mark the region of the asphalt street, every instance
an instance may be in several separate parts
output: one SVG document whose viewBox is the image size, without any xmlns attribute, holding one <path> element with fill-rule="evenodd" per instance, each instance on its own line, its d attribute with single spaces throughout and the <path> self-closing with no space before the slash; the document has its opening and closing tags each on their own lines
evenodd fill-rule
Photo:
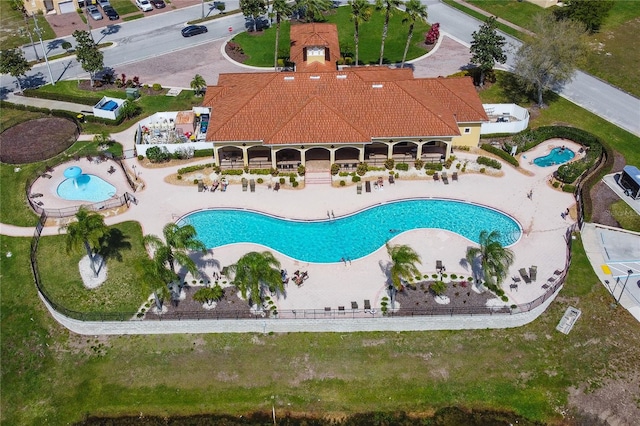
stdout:
<svg viewBox="0 0 640 426">
<path fill-rule="evenodd" d="M 113 46 L 103 50 L 105 66 L 112 68 L 145 60 L 169 53 L 206 45 L 245 30 L 245 18 L 239 14 L 226 16 L 205 23 L 209 31 L 207 34 L 186 38 L 181 37 L 180 30 L 191 20 L 198 19 L 202 12 L 201 6 L 197 5 L 147 17 L 143 19 L 113 25 L 91 31 L 94 38 L 98 43 L 113 42 Z M 640 100 L 584 72 L 577 71 L 572 81 L 557 90 L 560 95 L 620 127 L 640 136 Z M 430 23 L 439 22 L 442 30 L 466 45 L 470 44 L 473 32 L 481 25 L 480 21 L 442 3 L 438 0 L 422 0 L 428 9 Z M 73 56 L 50 62 L 51 74 L 56 81 L 68 79 L 83 78 L 87 76 Z M 35 65 L 23 81 L 23 87 L 36 87 L 50 81 L 49 73 L 45 64 Z M 63 40 L 74 42 L 72 36 L 45 42 L 45 48 L 49 56 L 63 53 L 61 46 Z M 3 74 L 0 78 L 0 97 L 6 97 L 6 93 L 16 91 L 15 79 Z M 508 61 L 503 68 L 511 69 L 514 59 L 514 54 L 521 42 L 517 40 L 503 33 L 509 44 Z M 35 59 L 34 49 L 30 46 L 24 50 L 27 60 Z M 237 10 L 239 1 L 226 1 L 227 10 Z M 38 44 L 37 49 L 42 56 L 42 49 Z M 189 66 L 188 58 L 185 58 L 185 67 Z"/>
</svg>

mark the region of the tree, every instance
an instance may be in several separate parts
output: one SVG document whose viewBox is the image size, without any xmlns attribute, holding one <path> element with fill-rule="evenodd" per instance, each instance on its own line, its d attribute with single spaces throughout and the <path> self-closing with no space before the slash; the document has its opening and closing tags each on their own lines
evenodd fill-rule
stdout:
<svg viewBox="0 0 640 426">
<path fill-rule="evenodd" d="M 257 31 L 257 21 L 260 16 L 266 13 L 267 9 L 266 4 L 264 0 L 240 0 L 240 8 L 244 16 L 252 19 L 253 27 L 253 31 Z"/>
<path fill-rule="evenodd" d="M 132 118 L 136 116 L 140 113 L 141 109 L 138 105 L 133 102 L 127 99 L 121 107 L 118 112 L 119 116 L 123 116 L 125 120 L 126 119 Z"/>
<path fill-rule="evenodd" d="M 225 2 L 217 1 L 215 2 L 214 3 L 214 7 L 218 10 L 220 14 L 224 14 L 225 10 L 226 10 L 226 6 Z"/>
<path fill-rule="evenodd" d="M 402 22 L 405 23 L 409 23 L 409 28 L 406 45 L 404 51 L 401 66 L 403 68 L 411 41 L 413 34 L 415 23 L 418 21 L 426 21 L 427 17 L 427 7 L 419 2 L 421 0 L 410 0 L 405 3 L 405 9 L 406 15 Z"/>
<path fill-rule="evenodd" d="M 66 249 L 68 254 L 83 245 L 90 261 L 90 265 L 95 277 L 97 277 L 99 269 L 96 269 L 95 262 L 95 254 L 99 249 L 104 237 L 108 235 L 109 231 L 109 227 L 104 222 L 103 216 L 97 213 L 88 211 L 85 207 L 81 207 L 75 215 L 76 221 L 63 226 L 59 229 L 66 231 Z"/>
<path fill-rule="evenodd" d="M 264 290 L 284 292 L 284 287 L 280 270 L 280 263 L 269 250 L 262 252 L 250 252 L 240 258 L 237 263 L 228 266 L 227 272 L 234 275 L 233 283 L 240 291 L 243 298 L 249 297 L 253 303 L 261 303 L 263 299 Z"/>
<path fill-rule="evenodd" d="M 324 13 L 331 8 L 332 4 L 332 0 L 296 0 L 296 5 L 299 11 L 303 11 L 303 14 L 307 22 L 318 22 L 324 20 Z"/>
<path fill-rule="evenodd" d="M 153 289 L 153 293 L 156 306 L 160 311 L 162 310 L 163 302 L 171 296 L 168 286 L 169 283 L 177 281 L 179 277 L 163 264 L 155 259 L 143 259 L 141 265 L 143 279 Z"/>
<path fill-rule="evenodd" d="M 406 278 L 419 276 L 420 272 L 416 265 L 421 263 L 420 257 L 409 245 L 391 245 L 387 242 L 386 249 L 391 260 L 390 275 L 391 281 L 394 287 L 398 290 L 402 288 L 402 277 Z"/>
<path fill-rule="evenodd" d="M 588 32 L 592 34 L 598 32 L 603 22 L 608 16 L 610 11 L 614 4 L 613 0 L 566 0 L 563 7 L 554 9 L 554 16 L 559 20 L 570 19 L 581 22 L 586 28 Z"/>
<path fill-rule="evenodd" d="M 402 0 L 376 0 L 375 6 L 377 10 L 385 10 L 385 15 L 382 34 L 381 46 L 379 64 L 380 65 L 384 64 L 383 63 L 385 42 L 387 37 L 388 31 L 389 21 L 394 12 L 399 6 L 403 4 Z"/>
<path fill-rule="evenodd" d="M 272 8 L 273 13 L 275 14 L 276 22 L 275 48 L 274 55 L 274 68 L 278 68 L 278 60 L 279 42 L 281 22 L 283 17 L 287 17 L 291 16 L 292 12 L 292 8 L 287 2 L 287 0 L 274 0 Z"/>
<path fill-rule="evenodd" d="M 224 296 L 224 291 L 220 285 L 216 285 L 213 287 L 205 287 L 200 289 L 193 294 L 193 299 L 199 302 L 204 303 L 210 304 L 215 301 L 219 301 Z"/>
<path fill-rule="evenodd" d="M 190 84 L 190 86 L 194 91 L 197 95 L 201 94 L 203 93 L 203 89 L 206 88 L 206 82 L 203 77 L 199 74 L 196 74 L 192 80 Z"/>
<path fill-rule="evenodd" d="M 492 16 L 487 18 L 478 31 L 472 32 L 472 40 L 470 50 L 472 56 L 470 62 L 477 65 L 480 70 L 480 76 L 479 85 L 483 87 L 485 78 L 485 73 L 493 69 L 496 62 L 504 64 L 507 58 L 503 49 L 507 39 L 497 33 L 496 26 L 496 18 Z"/>
<path fill-rule="evenodd" d="M 580 63 L 584 55 L 585 47 L 584 39 L 585 31 L 581 24 L 571 20 L 555 21 L 551 15 L 540 14 L 534 17 L 534 27 L 535 37 L 527 37 L 517 52 L 514 67 L 514 72 L 529 90 L 535 91 L 538 105 L 543 107 L 543 91 L 555 89 L 570 81 L 575 70 Z"/>
<path fill-rule="evenodd" d="M 176 274 L 175 265 L 176 262 L 184 267 L 193 274 L 197 274 L 197 267 L 195 263 L 188 255 L 188 250 L 206 252 L 206 248 L 204 244 L 196 238 L 196 233 L 195 228 L 191 225 L 186 225 L 181 227 L 174 223 L 168 223 L 163 229 L 164 242 L 158 237 L 152 234 L 144 236 L 144 243 L 149 246 L 154 250 L 154 260 L 160 265 L 168 265 L 172 273 Z"/>
<path fill-rule="evenodd" d="M 354 32 L 355 54 L 355 64 L 358 65 L 359 63 L 359 27 L 361 23 L 369 20 L 371 16 L 371 7 L 367 0 L 348 0 L 348 3 L 351 8 L 351 13 L 350 18 L 354 23 Z"/>
<path fill-rule="evenodd" d="M 31 68 L 31 66 L 26 59 L 22 50 L 18 49 L 9 49 L 0 51 L 0 73 L 8 74 L 17 79 L 16 80 L 18 85 L 19 92 L 22 92 L 20 77 L 25 75 Z"/>
<path fill-rule="evenodd" d="M 84 71 L 86 71 L 90 74 L 91 86 L 94 87 L 95 74 L 104 68 L 104 60 L 103 53 L 98 48 L 90 33 L 86 31 L 77 30 L 72 33 L 76 41 L 76 53 L 77 59 L 80 63 Z"/>
<path fill-rule="evenodd" d="M 485 282 L 499 286 L 507 275 L 509 267 L 513 264 L 514 259 L 514 255 L 512 251 L 503 247 L 500 241 L 500 233 L 496 230 L 492 231 L 482 230 L 479 235 L 479 247 L 468 247 L 466 258 L 472 268 L 478 261 L 482 269 Z"/>
</svg>

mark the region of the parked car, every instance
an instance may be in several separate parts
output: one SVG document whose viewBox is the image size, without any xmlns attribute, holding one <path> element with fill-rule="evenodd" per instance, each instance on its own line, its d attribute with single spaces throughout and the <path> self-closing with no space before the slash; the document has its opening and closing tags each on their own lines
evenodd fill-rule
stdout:
<svg viewBox="0 0 640 426">
<path fill-rule="evenodd" d="M 181 32 L 183 37 L 190 37 L 194 35 L 202 34 L 203 33 L 207 33 L 208 31 L 207 27 L 202 25 L 191 25 L 182 29 Z"/>
<path fill-rule="evenodd" d="M 166 2 L 165 4 L 164 0 L 150 0 L 151 4 L 157 9 L 165 8 L 166 6 Z"/>
<path fill-rule="evenodd" d="M 144 12 L 148 12 L 153 10 L 153 7 L 149 0 L 135 0 L 135 3 L 138 8 Z"/>
<path fill-rule="evenodd" d="M 87 14 L 93 19 L 97 21 L 103 19 L 103 17 L 99 10 L 96 6 L 92 5 L 88 5 L 86 8 Z"/>
<path fill-rule="evenodd" d="M 103 6 L 103 11 L 110 21 L 111 20 L 115 20 L 119 19 L 119 16 L 115 9 L 109 5 L 110 6 Z"/>
<path fill-rule="evenodd" d="M 109 0 L 97 0 L 97 5 L 104 9 L 105 6 L 111 6 Z"/>
</svg>

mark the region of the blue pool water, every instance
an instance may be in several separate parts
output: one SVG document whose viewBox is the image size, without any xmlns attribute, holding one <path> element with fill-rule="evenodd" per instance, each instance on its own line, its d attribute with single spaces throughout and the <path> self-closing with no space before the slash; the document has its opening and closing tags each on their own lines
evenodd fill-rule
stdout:
<svg viewBox="0 0 640 426">
<path fill-rule="evenodd" d="M 548 155 L 534 159 L 535 164 L 541 167 L 545 167 L 562 164 L 574 158 L 575 154 L 572 150 L 567 148 L 558 147 L 553 149 Z"/>
<path fill-rule="evenodd" d="M 354 260 L 365 256 L 379 249 L 390 239 L 406 231 L 422 228 L 437 228 L 451 231 L 477 243 L 480 230 L 499 230 L 502 237 L 502 245 L 508 246 L 517 242 L 521 235 L 521 227 L 514 219 L 499 211 L 473 204 L 458 201 L 434 199 L 412 199 L 378 205 L 347 216 L 330 220 L 306 221 L 284 219 L 252 211 L 231 209 L 214 209 L 201 211 L 190 214 L 178 221 L 179 225 L 192 224 L 196 230 L 198 237 L 209 249 L 235 243 L 256 243 L 277 251 L 297 260 L 316 263 L 328 263 L 339 262 L 342 258 Z"/>
<path fill-rule="evenodd" d="M 67 200 L 80 201 L 97 202 L 104 201 L 112 197 L 116 194 L 116 188 L 112 185 L 100 178 L 96 176 L 88 174 L 82 174 L 76 179 L 66 179 L 57 187 L 57 192 L 60 197 Z"/>
</svg>

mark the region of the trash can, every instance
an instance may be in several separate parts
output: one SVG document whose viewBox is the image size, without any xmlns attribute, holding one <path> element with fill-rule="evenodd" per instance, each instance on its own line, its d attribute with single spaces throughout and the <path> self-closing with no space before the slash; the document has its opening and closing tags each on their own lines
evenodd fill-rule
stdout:
<svg viewBox="0 0 640 426">
<path fill-rule="evenodd" d="M 85 118 L 84 114 L 79 114 L 78 113 L 77 118 L 80 123 L 84 123 L 85 122 Z"/>
<path fill-rule="evenodd" d="M 127 99 L 131 99 L 134 100 L 138 98 L 139 96 L 139 89 L 137 88 L 128 88 L 125 90 Z"/>
</svg>

